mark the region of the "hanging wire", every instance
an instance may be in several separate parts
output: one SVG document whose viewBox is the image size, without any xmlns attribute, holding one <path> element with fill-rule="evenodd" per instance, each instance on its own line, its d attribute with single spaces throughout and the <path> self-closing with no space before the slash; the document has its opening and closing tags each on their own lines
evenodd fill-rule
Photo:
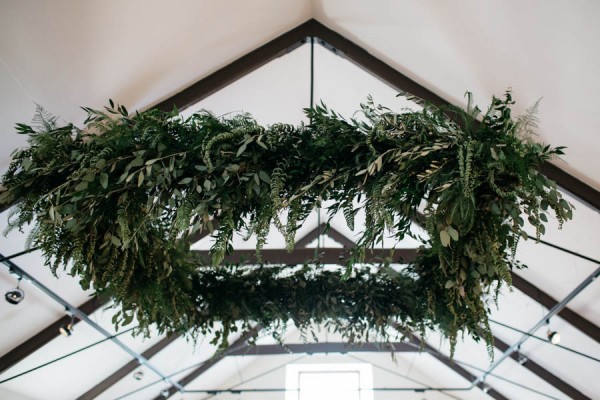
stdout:
<svg viewBox="0 0 600 400">
<path fill-rule="evenodd" d="M 592 360 L 600 363 L 600 359 L 589 355 L 584 353 L 562 345 L 558 344 L 553 344 L 545 338 L 534 335 L 503 323 L 489 318 L 489 321 L 495 324 L 506 328 L 511 330 L 538 340 L 555 347 L 571 352 L 575 354 Z"/>
<path fill-rule="evenodd" d="M 15 82 L 20 89 L 21 89 L 24 94 L 31 102 L 36 103 L 33 97 L 26 88 L 22 82 L 13 71 L 9 66 L 7 62 L 4 59 L 0 53 L 0 64 L 2 64 L 5 68 L 9 75 Z"/>
<path fill-rule="evenodd" d="M 167 378 L 171 378 L 186 371 L 200 367 L 206 364 L 215 358 L 215 354 L 213 356 L 198 363 L 193 364 L 176 371 L 166 376 Z M 121 400 L 148 388 L 154 385 L 159 383 L 164 382 L 164 379 L 158 379 L 132 391 L 128 392 L 118 397 L 114 400 Z M 226 349 L 222 355 L 225 357 L 230 353 L 238 350 L 248 346 L 245 342 L 240 344 Z M 257 339 L 264 338 L 267 334 L 266 333 L 263 335 L 259 335 Z"/>
<path fill-rule="evenodd" d="M 86 346 L 62 356 L 52 360 L 20 373 L 0 381 L 0 384 L 7 382 L 22 376 L 30 373 L 54 363 L 72 356 L 81 352 L 87 350 L 100 344 L 124 334 L 133 330 L 138 327 L 133 327 L 126 330 L 105 338 Z"/>
<path fill-rule="evenodd" d="M 265 376 L 270 374 L 278 370 L 303 359 L 309 356 L 308 355 L 304 355 L 296 358 L 290 361 L 277 365 L 277 366 L 262 372 L 237 384 L 230 387 L 227 391 L 233 391 L 237 392 L 238 391 L 243 392 L 245 389 L 237 389 L 238 386 L 248 383 Z M 200 400 L 206 400 L 214 397 L 214 394 L 211 394 L 208 396 Z M 190 392 L 189 390 L 185 392 Z"/>
<path fill-rule="evenodd" d="M 31 253 L 40 249 L 41 247 L 42 246 L 38 246 L 36 247 L 30 248 L 13 254 L 8 256 L 2 257 L 0 257 L 0 262 L 4 262 L 23 255 Z"/>
<path fill-rule="evenodd" d="M 310 101 L 310 108 L 312 109 L 314 106 L 314 80 L 315 76 L 314 67 L 314 36 L 310 36 Z M 322 234 L 321 229 L 321 209 L 319 204 L 317 208 L 317 244 L 314 257 L 318 260 L 318 254 L 320 250 L 321 246 L 321 238 Z M 309 122 L 312 126 L 312 117 Z"/>
<path fill-rule="evenodd" d="M 348 357 L 352 358 L 358 361 L 370 364 L 375 368 L 407 380 L 414 383 L 423 386 L 423 389 L 427 389 L 428 385 L 421 381 L 410 377 L 409 374 L 402 374 L 385 367 L 373 362 L 370 362 L 354 355 L 348 354 Z M 451 395 L 442 391 L 439 392 L 453 399 L 460 400 L 460 398 Z M 418 355 L 420 353 L 415 352 L 415 355 Z"/>
<path fill-rule="evenodd" d="M 513 385 L 521 388 L 538 394 L 545 397 L 555 400 L 562 400 L 557 398 L 533 388 L 517 382 L 508 379 L 496 374 L 490 372 L 487 375 L 506 382 Z M 408 341 L 407 345 L 411 346 L 420 351 L 425 352 L 431 355 L 437 359 L 446 358 L 450 359 L 443 355 L 426 348 L 422 348 L 420 344 Z M 453 358 L 451 362 L 458 364 L 462 366 L 468 367 L 481 372 L 485 372 L 486 370 L 469 363 Z M 468 389 L 453 389 L 457 391 Z M 426 390 L 432 390 L 431 388 Z M 471 388 L 467 390 L 474 389 Z"/>
<path fill-rule="evenodd" d="M 560 246 L 543 240 L 541 239 L 537 240 L 536 238 L 536 241 L 547 246 L 577 257 L 596 264 L 600 264 L 600 260 L 595 259 L 584 255 L 580 253 L 576 252 Z M 527 235 L 530 237 L 534 239 L 535 235 L 530 235 L 528 232 Z"/>
<path fill-rule="evenodd" d="M 531 387 L 509 379 L 503 377 L 499 375 L 490 372 L 487 375 L 510 384 L 531 392 L 535 393 L 547 398 L 554 400 L 563 400 L 538 390 Z M 466 362 L 455 359 L 452 361 L 463 366 L 471 368 L 480 372 L 486 372 L 487 370 Z"/>
</svg>

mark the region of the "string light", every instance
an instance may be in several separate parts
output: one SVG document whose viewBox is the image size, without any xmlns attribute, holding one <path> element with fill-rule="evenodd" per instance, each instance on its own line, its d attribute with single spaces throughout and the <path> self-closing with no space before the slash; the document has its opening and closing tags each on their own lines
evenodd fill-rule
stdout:
<svg viewBox="0 0 600 400">
<path fill-rule="evenodd" d="M 74 316 L 72 314 L 68 309 L 66 314 L 70 316 L 70 321 L 67 323 L 62 325 L 59 329 L 60 334 L 65 337 L 68 337 L 72 335 L 75 322 Z"/>
<path fill-rule="evenodd" d="M 133 374 L 133 378 L 138 381 L 141 381 L 144 377 L 144 372 L 142 370 L 138 370 Z"/>
<path fill-rule="evenodd" d="M 558 331 L 554 331 L 550 329 L 550 327 L 549 318 L 546 322 L 548 326 L 547 334 L 548 340 L 551 343 L 555 345 L 559 344 L 561 339 L 560 334 Z"/>
<path fill-rule="evenodd" d="M 24 291 L 20 288 L 20 284 L 22 277 L 19 277 L 17 286 L 15 289 L 7 291 L 5 294 L 5 300 L 9 303 L 15 305 L 19 304 L 25 297 L 25 295 Z"/>
</svg>

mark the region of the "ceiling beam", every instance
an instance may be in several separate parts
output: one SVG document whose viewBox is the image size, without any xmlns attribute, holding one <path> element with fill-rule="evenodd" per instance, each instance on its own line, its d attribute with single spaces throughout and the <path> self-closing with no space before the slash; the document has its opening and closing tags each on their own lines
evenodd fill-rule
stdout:
<svg viewBox="0 0 600 400">
<path fill-rule="evenodd" d="M 557 376 L 553 374 L 532 360 L 528 357 L 521 359 L 524 355 L 517 352 L 513 352 L 510 357 L 524 367 L 545 381 L 571 398 L 577 400 L 590 400 L 590 398 Z M 496 337 L 494 337 L 494 346 L 503 352 L 507 351 L 510 346 Z"/>
<path fill-rule="evenodd" d="M 244 333 L 236 340 L 225 349 L 217 350 L 210 359 L 203 363 L 197 368 L 180 380 L 178 382 L 179 385 L 184 388 L 189 384 L 207 371 L 228 355 L 228 354 L 241 346 L 245 346 L 247 341 L 258 334 L 262 328 L 259 324 L 258 326 L 252 328 L 248 331 Z M 153 400 L 164 400 L 170 397 L 179 391 L 179 389 L 173 385 L 163 391 Z"/>
<path fill-rule="evenodd" d="M 417 352 L 420 350 L 409 343 L 404 342 L 384 343 L 372 343 L 352 344 L 341 342 L 318 342 L 316 343 L 282 344 L 264 345 L 249 345 L 230 352 L 229 351 L 228 356 L 258 356 L 300 354 L 321 354 L 338 353 L 343 354 L 353 352 Z"/>
<path fill-rule="evenodd" d="M 580 200 L 591 208 L 597 211 L 600 211 L 600 192 L 594 188 L 571 175 L 557 166 L 546 161 L 541 167 L 540 170 L 544 175 L 550 179 L 555 181 L 560 187 L 564 189 L 572 195 Z"/>
<path fill-rule="evenodd" d="M 0 357 L 0 373 L 4 372 L 48 343 L 60 335 L 59 328 L 71 322 L 71 317 L 66 315 L 51 324 L 7 353 Z M 97 310 L 107 304 L 107 300 L 105 300 L 95 297 L 78 307 L 83 312 L 89 315 Z M 79 318 L 74 320 L 75 325 L 80 322 Z"/>
<path fill-rule="evenodd" d="M 256 258 L 256 250 L 252 249 L 236 250 L 231 254 L 225 256 L 224 262 L 232 264 L 258 264 L 295 265 L 301 265 L 305 263 L 313 263 L 317 261 L 323 264 L 338 264 L 342 265 L 350 259 L 352 249 L 332 248 L 303 248 L 299 249 L 294 249 L 291 253 L 283 249 L 262 249 L 260 253 L 261 254 L 260 261 Z M 404 263 L 412 261 L 416 257 L 417 249 L 369 249 L 365 251 L 365 262 L 370 263 L 376 263 L 381 262 L 387 259 L 394 263 Z M 192 252 L 202 260 L 210 260 L 212 256 L 210 251 L 194 251 Z"/>
<path fill-rule="evenodd" d="M 165 111 L 170 111 L 176 108 L 183 109 L 194 104 L 225 87 L 271 61 L 292 51 L 302 45 L 311 34 L 313 24 L 309 21 L 285 33 L 245 55 L 215 72 L 200 80 L 180 92 L 157 104 L 153 107 Z"/>
<path fill-rule="evenodd" d="M 79 400 L 90 400 L 94 399 L 139 367 L 140 367 L 140 363 L 136 360 L 132 360 L 98 384 L 77 398 Z M 172 334 L 174 335 L 166 336 L 147 350 L 142 353 L 143 357 L 149 360 L 155 355 L 180 337 L 180 334 Z"/>
<path fill-rule="evenodd" d="M 356 246 L 355 242 L 354 242 L 344 235 L 332 227 L 325 223 L 321 223 L 321 224 L 311 231 L 295 242 L 295 247 L 299 248 L 306 247 L 310 243 L 322 235 L 328 236 L 337 242 L 343 245 L 344 248 L 352 248 Z"/>
<path fill-rule="evenodd" d="M 228 356 L 262 355 L 297 354 L 341 353 L 342 354 L 354 352 L 421 352 L 421 343 L 415 337 L 411 338 L 412 343 L 407 342 L 385 343 L 365 343 L 358 345 L 350 345 L 346 343 L 331 342 L 317 343 L 284 344 L 247 346 L 229 353 Z M 455 372 L 470 382 L 476 377 L 441 353 L 425 343 L 426 351 Z M 487 394 L 497 400 L 507 400 L 507 398 L 491 387 Z M 480 385 L 479 388 L 483 389 L 485 385 Z"/>
<path fill-rule="evenodd" d="M 549 310 L 556 306 L 559 303 L 555 299 L 534 285 L 515 273 L 512 273 L 512 283 L 517 289 L 542 305 Z M 558 312 L 559 316 L 589 337 L 600 343 L 600 327 L 591 322 L 569 308 L 566 307 Z"/>
<path fill-rule="evenodd" d="M 286 354 L 297 354 L 342 353 L 340 354 L 355 352 L 417 352 L 421 351 L 421 342 L 413 336 L 410 342 L 384 343 L 364 343 L 360 345 L 350 345 L 346 343 L 331 342 L 317 343 L 284 344 L 268 345 L 244 346 L 236 350 L 227 353 L 227 356 L 235 356 L 258 355 L 262 356 Z M 441 353 L 425 343 L 423 349 L 459 375 L 470 382 L 476 378 L 476 377 Z M 487 394 L 497 400 L 507 400 L 506 397 L 491 387 Z M 486 385 L 482 384 L 477 387 L 483 390 Z"/>
<path fill-rule="evenodd" d="M 410 335 L 410 339 L 413 344 L 417 345 L 425 351 L 436 358 L 446 366 L 453 371 L 471 383 L 478 378 L 456 363 L 450 358 L 434 348 L 424 341 L 422 341 L 414 335 Z M 489 385 L 480 382 L 475 386 L 483 391 L 488 387 L 487 395 L 492 397 L 497 400 L 509 400 L 504 395 Z"/>
</svg>

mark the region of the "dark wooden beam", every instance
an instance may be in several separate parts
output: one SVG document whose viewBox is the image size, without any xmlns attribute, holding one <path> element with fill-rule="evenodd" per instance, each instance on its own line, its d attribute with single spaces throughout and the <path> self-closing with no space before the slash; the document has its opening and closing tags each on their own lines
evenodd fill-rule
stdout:
<svg viewBox="0 0 600 400">
<path fill-rule="evenodd" d="M 45 345 L 56 337 L 60 335 L 59 328 L 64 325 L 68 324 L 72 319 L 66 315 L 45 328 L 1 357 L 0 358 L 0 373 L 5 371 Z M 105 305 L 108 301 L 98 298 L 92 298 L 77 308 L 89 315 Z M 80 321 L 76 319 L 74 322 L 76 324 Z"/>
<path fill-rule="evenodd" d="M 513 286 L 548 309 L 552 309 L 558 302 L 549 295 L 534 285 L 518 275 L 512 272 L 512 280 Z M 591 338 L 600 343 L 600 327 L 591 322 L 565 306 L 558 314 L 562 318 Z"/>
<path fill-rule="evenodd" d="M 305 343 L 297 344 L 245 346 L 234 351 L 228 353 L 228 356 L 261 355 L 300 354 L 335 353 L 366 352 L 388 352 L 392 351 L 399 352 L 419 352 L 421 348 L 421 344 L 419 340 L 413 337 L 411 343 L 405 342 L 391 343 L 387 344 L 383 343 L 365 343 L 361 345 L 350 346 L 346 343 L 327 342 L 323 343 Z M 425 344 L 424 350 L 436 358 L 455 372 L 470 382 L 477 378 L 466 370 L 453 362 L 447 357 L 430 346 Z M 487 394 L 492 397 L 498 400 L 506 400 L 507 398 L 494 389 L 492 387 Z M 481 384 L 477 386 L 482 390 L 485 385 Z"/>
<path fill-rule="evenodd" d="M 228 353 L 228 356 L 257 356 L 295 354 L 321 354 L 338 353 L 343 354 L 353 352 L 419 352 L 418 348 L 406 342 L 387 343 L 367 343 L 351 345 L 351 344 L 339 342 L 324 342 L 320 343 L 281 344 L 267 345 L 249 345 Z"/>
<path fill-rule="evenodd" d="M 79 400 L 89 400 L 94 399 L 139 367 L 140 363 L 136 360 L 132 360 L 98 384 L 77 398 Z M 179 333 L 174 335 L 168 336 L 160 340 L 160 341 L 144 352 L 142 354 L 143 357 L 148 360 L 180 337 Z"/>
<path fill-rule="evenodd" d="M 351 248 L 356 245 L 353 241 L 332 227 L 325 223 L 322 223 L 317 227 L 295 242 L 295 247 L 300 248 L 305 247 L 311 242 L 319 237 L 319 236 L 324 235 L 328 236 L 337 242 L 343 245 L 344 248 Z"/>
<path fill-rule="evenodd" d="M 312 36 L 316 37 L 319 43 L 330 50 L 353 63 L 399 91 L 409 93 L 432 104 L 439 106 L 447 105 L 450 103 L 441 97 L 390 66 L 364 49 L 338 33 L 328 28 L 316 20 L 311 20 L 311 32 Z"/>
<path fill-rule="evenodd" d="M 589 206 L 597 211 L 600 211 L 600 192 L 591 186 L 585 183 L 553 164 L 546 161 L 539 170 L 547 177 L 553 180 L 562 188 Z"/>
<path fill-rule="evenodd" d="M 569 397 L 576 400 L 590 400 L 590 398 L 578 390 L 527 357 L 521 361 L 519 353 L 513 352 L 510 356 L 511 358 L 536 375 Z M 494 346 L 503 352 L 507 350 L 510 346 L 496 337 L 494 337 Z"/>
<path fill-rule="evenodd" d="M 291 252 L 281 249 L 263 249 L 261 252 L 262 263 L 268 264 L 285 265 L 301 265 L 305 263 L 313 263 L 316 261 L 323 264 L 338 264 L 343 265 L 350 257 L 350 251 L 353 249 L 331 248 L 314 249 L 310 248 L 303 248 L 299 249 L 295 249 Z M 366 251 L 365 263 L 376 263 L 381 262 L 386 259 L 390 259 L 393 263 L 404 263 L 412 261 L 416 257 L 417 249 L 370 249 Z M 226 256 L 224 262 L 235 264 L 258 264 L 255 250 L 236 250 L 231 254 Z M 211 256 L 210 251 L 193 251 L 197 256 L 204 260 L 210 260 Z"/>
<path fill-rule="evenodd" d="M 271 61 L 294 50 L 305 42 L 306 38 L 310 36 L 314 23 L 310 20 L 272 40 L 238 59 L 206 77 L 198 81 L 182 91 L 159 103 L 154 107 L 166 111 L 171 111 L 175 106 L 179 109 L 183 109 L 196 103 L 248 74 Z"/>
<path fill-rule="evenodd" d="M 203 363 L 197 368 L 180 380 L 178 383 L 185 388 L 189 384 L 215 365 L 233 351 L 240 347 L 244 347 L 249 339 L 258 334 L 262 328 L 261 326 L 257 326 L 244 333 L 244 334 L 225 349 L 215 352 L 212 358 Z M 178 390 L 174 385 L 165 390 L 169 392 L 165 397 L 162 393 L 153 399 L 155 400 L 163 400 L 175 394 Z"/>
<path fill-rule="evenodd" d="M 408 336 L 412 343 L 418 346 L 437 359 L 446 366 L 453 371 L 468 381 L 471 382 L 475 381 L 478 377 L 472 374 L 464 368 L 457 364 L 447 356 L 437 350 L 425 342 L 413 335 Z M 505 396 L 489 385 L 480 382 L 476 386 L 483 391 L 488 385 L 489 389 L 487 395 L 492 397 L 497 400 L 509 400 Z"/>
</svg>

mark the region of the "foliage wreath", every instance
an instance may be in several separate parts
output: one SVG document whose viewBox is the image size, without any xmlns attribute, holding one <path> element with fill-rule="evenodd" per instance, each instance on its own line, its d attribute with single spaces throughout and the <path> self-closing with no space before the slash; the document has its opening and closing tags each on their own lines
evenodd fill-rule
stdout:
<svg viewBox="0 0 600 400">
<path fill-rule="evenodd" d="M 223 342 L 239 321 L 270 326 L 292 319 L 302 329 L 314 322 L 325 322 L 351 340 L 367 339 L 371 331 L 387 337 L 391 330 L 436 328 L 449 337 L 454 347 L 458 333 L 467 331 L 475 338 L 485 331 L 489 346 L 489 297 L 505 282 L 510 284 L 510 270 L 521 265 L 513 258 L 526 218 L 542 235 L 548 212 L 553 211 L 560 225 L 572 217 L 572 205 L 563 199 L 553 183 L 537 171 L 539 164 L 562 151 L 530 140 L 536 122 L 532 112 L 513 121 L 511 115 L 512 95 L 508 92 L 503 100 L 495 98 L 484 115 L 469 102 L 468 109 L 426 107 L 420 112 L 396 113 L 370 101 L 362 106 L 363 120 L 346 120 L 323 105 L 305 110 L 312 124 L 297 127 L 283 124 L 261 127 L 248 114 L 219 119 L 205 110 L 183 120 L 177 113 L 154 110 L 132 114 L 111 102 L 104 112 L 88 108 L 84 130 L 71 125 L 57 127 L 56 118 L 39 111 L 32 125 L 17 124 L 17 132 L 29 135 L 29 148 L 16 151 L 1 184 L 0 205 L 16 204 L 11 227 L 36 222 L 30 243 L 41 246 L 51 268 L 70 265 L 70 273 L 80 277 L 82 286 L 110 296 L 122 307 L 113 322 L 122 326 L 136 318 L 142 331 L 154 323 L 159 331 L 204 332 L 215 329 Z M 259 253 L 272 223 L 282 232 L 291 251 L 295 232 L 313 208 L 327 200 L 330 214 L 342 211 L 351 230 L 357 210 L 364 209 L 367 222 L 352 259 L 344 269 L 330 270 L 306 265 L 298 268 L 219 266 L 230 247 L 235 230 L 257 235 Z M 398 272 L 384 265 L 372 269 L 360 264 L 363 251 L 381 240 L 387 229 L 401 240 L 424 203 L 424 224 L 429 234 L 416 261 Z M 220 220 L 209 264 L 192 256 L 187 238 L 203 230 L 213 231 L 214 217 Z"/>
</svg>

